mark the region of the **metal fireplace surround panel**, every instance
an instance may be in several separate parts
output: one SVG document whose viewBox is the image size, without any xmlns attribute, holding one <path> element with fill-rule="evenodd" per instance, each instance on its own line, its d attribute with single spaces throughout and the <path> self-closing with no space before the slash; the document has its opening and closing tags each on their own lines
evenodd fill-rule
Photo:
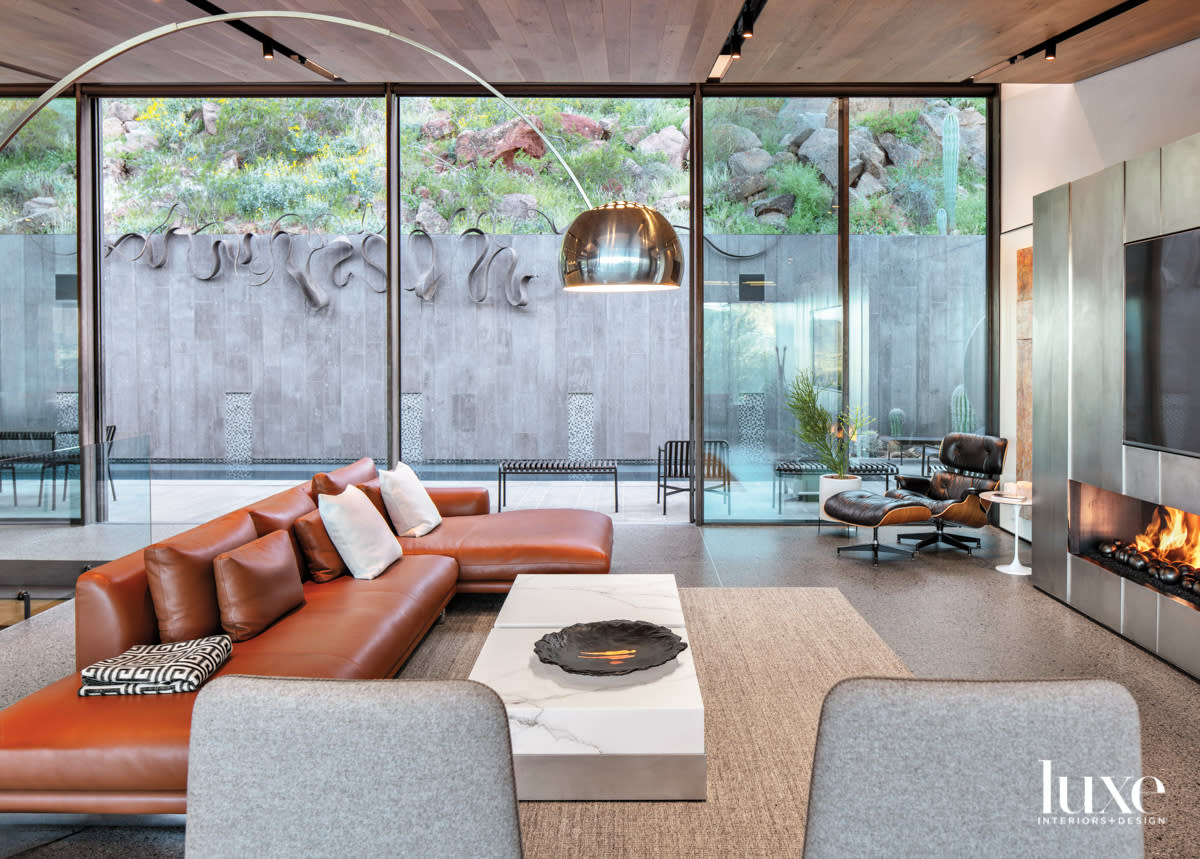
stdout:
<svg viewBox="0 0 1200 859">
<path fill-rule="evenodd" d="M 1124 243 L 1200 226 L 1200 135 L 1195 135 L 1034 197 L 1033 468 L 1035 514 L 1033 518 L 1033 584 L 1182 668 L 1200 677 L 1200 613 L 1068 553 L 1068 480 L 1196 512 L 1200 510 L 1200 459 L 1140 449 L 1122 444 Z"/>
</svg>

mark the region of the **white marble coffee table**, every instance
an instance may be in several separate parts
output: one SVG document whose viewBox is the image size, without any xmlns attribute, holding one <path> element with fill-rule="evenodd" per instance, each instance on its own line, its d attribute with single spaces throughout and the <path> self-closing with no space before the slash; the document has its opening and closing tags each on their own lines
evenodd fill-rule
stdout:
<svg viewBox="0 0 1200 859">
<path fill-rule="evenodd" d="M 509 621 L 523 623 L 543 609 L 571 611 L 570 581 L 580 583 L 578 614 L 540 626 L 496 626 L 489 634 L 469 678 L 494 688 L 504 702 L 509 716 L 518 798 L 524 800 L 690 800 L 707 798 L 703 706 L 690 647 L 665 665 L 623 676 L 580 676 L 541 662 L 533 652 L 534 643 L 545 634 L 576 622 L 612 619 L 650 620 L 660 623 L 671 611 L 669 595 L 675 588 L 673 576 L 620 576 L 521 575 L 505 602 Z M 589 611 L 592 599 L 602 606 L 621 605 L 619 613 Z M 688 638 L 679 610 L 680 625 L 671 627 L 687 642 Z M 641 593 L 649 606 L 640 612 L 636 595 Z M 595 579 L 609 579 L 608 586 L 597 590 Z"/>
<path fill-rule="evenodd" d="M 675 629 L 685 627 L 675 576 L 658 574 L 567 574 L 561 575 L 519 574 L 495 621 L 495 627 L 548 627 L 559 629 L 570 624 L 616 619 L 642 620 Z"/>
</svg>

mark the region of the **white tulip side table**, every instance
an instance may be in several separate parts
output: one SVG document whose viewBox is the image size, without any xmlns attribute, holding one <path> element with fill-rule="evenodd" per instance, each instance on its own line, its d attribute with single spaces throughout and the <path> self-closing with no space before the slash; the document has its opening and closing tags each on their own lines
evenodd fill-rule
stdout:
<svg viewBox="0 0 1200 859">
<path fill-rule="evenodd" d="M 996 491 L 981 492 L 979 497 L 986 501 L 1014 507 L 1014 522 L 1013 526 L 1014 546 L 1013 559 L 1011 563 L 996 566 L 995 570 L 1012 575 L 1030 575 L 1032 571 L 1031 567 L 1021 564 L 1018 552 L 1019 548 L 1018 521 L 1021 508 L 1032 506 L 1032 499 L 1023 496 L 1009 495 Z"/>
</svg>

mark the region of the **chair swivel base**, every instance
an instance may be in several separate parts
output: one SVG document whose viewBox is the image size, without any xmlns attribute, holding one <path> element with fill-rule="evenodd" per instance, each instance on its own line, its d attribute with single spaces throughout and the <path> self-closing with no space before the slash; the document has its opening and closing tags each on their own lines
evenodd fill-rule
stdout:
<svg viewBox="0 0 1200 859">
<path fill-rule="evenodd" d="M 915 558 L 915 551 L 879 543 L 877 526 L 873 530 L 873 538 L 871 543 L 840 547 L 836 548 L 838 556 L 844 551 L 872 551 L 873 565 L 878 565 L 880 552 L 906 556 L 910 559 Z"/>
<path fill-rule="evenodd" d="M 920 541 L 913 548 L 915 552 L 920 552 L 925 547 L 939 543 L 943 543 L 966 552 L 971 556 L 973 548 L 979 547 L 981 543 L 979 538 L 964 535 L 948 534 L 941 527 L 935 532 L 904 533 L 897 535 L 897 541 L 911 539 Z"/>
</svg>

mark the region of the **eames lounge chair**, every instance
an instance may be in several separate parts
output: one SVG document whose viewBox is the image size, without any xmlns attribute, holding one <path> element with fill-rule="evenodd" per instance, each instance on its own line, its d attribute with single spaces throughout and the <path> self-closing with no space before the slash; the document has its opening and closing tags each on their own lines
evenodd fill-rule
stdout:
<svg viewBox="0 0 1200 859">
<path fill-rule="evenodd" d="M 1005 459 L 1007 440 L 1000 437 L 961 433 L 951 433 L 943 437 L 938 454 L 939 461 L 945 470 L 929 476 L 901 476 L 897 478 L 900 488 L 886 492 L 888 498 L 918 501 L 929 508 L 937 531 L 900 534 L 897 538 L 918 540 L 915 551 L 936 543 L 945 543 L 969 553 L 980 544 L 979 538 L 945 533 L 947 522 L 977 529 L 986 524 L 990 503 L 980 500 L 979 493 L 996 489 Z"/>
</svg>

